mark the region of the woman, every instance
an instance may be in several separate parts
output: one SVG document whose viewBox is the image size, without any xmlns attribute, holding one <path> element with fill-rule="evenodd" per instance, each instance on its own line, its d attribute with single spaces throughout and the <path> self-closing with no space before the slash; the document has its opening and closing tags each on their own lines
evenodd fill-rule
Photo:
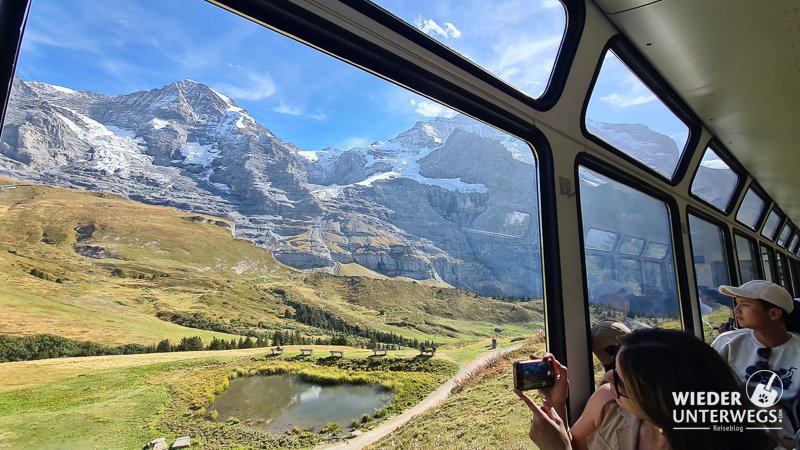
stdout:
<svg viewBox="0 0 800 450">
<path fill-rule="evenodd" d="M 673 412 L 691 409 L 741 410 L 751 405 L 733 372 L 715 350 L 692 335 L 677 330 L 641 329 L 618 338 L 622 345 L 616 357 L 615 368 L 603 376 L 608 383 L 598 388 L 589 400 L 579 420 L 569 430 L 561 418 L 566 416 L 566 405 L 568 384 L 567 369 L 548 354 L 544 356 L 554 362 L 556 382 L 553 387 L 538 390 L 544 405 L 540 407 L 521 391 L 515 390 L 533 412 L 529 436 L 542 450 L 559 449 L 669 449 L 673 450 L 698 449 L 774 449 L 777 443 L 762 430 L 746 430 L 748 424 L 738 423 L 742 431 L 716 431 L 711 428 L 715 425 L 726 425 L 715 418 L 716 422 L 684 421 L 680 413 L 673 417 Z M 740 392 L 741 405 L 691 406 L 676 407 L 672 393 L 683 392 Z M 708 429 L 680 430 L 675 427 L 704 427 Z"/>
</svg>

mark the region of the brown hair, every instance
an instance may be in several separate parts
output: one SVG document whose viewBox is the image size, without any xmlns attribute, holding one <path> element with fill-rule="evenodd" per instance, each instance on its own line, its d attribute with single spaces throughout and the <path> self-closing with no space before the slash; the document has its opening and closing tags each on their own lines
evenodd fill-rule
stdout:
<svg viewBox="0 0 800 450">
<path fill-rule="evenodd" d="M 707 344 L 694 336 L 682 331 L 652 328 L 638 330 L 618 338 L 623 346 L 619 357 L 619 364 L 629 396 L 638 409 L 661 429 L 672 450 L 729 448 L 772 449 L 777 444 L 763 431 L 745 429 L 741 432 L 715 431 L 711 429 L 718 422 L 711 422 L 707 416 L 704 422 L 676 423 L 673 412 L 683 408 L 675 404 L 673 393 L 686 392 L 739 392 L 742 400 L 742 406 L 719 405 L 698 407 L 698 409 L 742 409 L 748 406 L 746 396 L 736 375 L 720 355 Z M 675 427 L 709 427 L 709 430 L 675 430 Z M 740 423 L 744 428 L 748 423 Z"/>
</svg>

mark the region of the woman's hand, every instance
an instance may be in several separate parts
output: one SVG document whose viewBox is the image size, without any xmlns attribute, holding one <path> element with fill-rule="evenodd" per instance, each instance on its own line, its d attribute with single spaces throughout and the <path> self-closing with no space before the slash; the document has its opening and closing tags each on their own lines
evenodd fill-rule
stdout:
<svg viewBox="0 0 800 450">
<path fill-rule="evenodd" d="M 542 359 L 551 361 L 554 371 L 555 384 L 551 387 L 538 389 L 538 393 L 542 399 L 546 409 L 555 407 L 556 411 L 562 412 L 566 410 L 566 406 L 569 384 L 567 367 L 556 360 L 552 354 L 546 353 Z M 535 359 L 532 354 L 530 358 Z"/>
<path fill-rule="evenodd" d="M 535 404 L 526 394 L 521 391 L 514 389 L 513 391 L 522 399 L 533 413 L 529 434 L 530 439 L 541 449 L 554 450 L 563 450 L 572 448 L 569 433 L 563 421 L 554 408 L 546 405 L 542 407 Z"/>
</svg>

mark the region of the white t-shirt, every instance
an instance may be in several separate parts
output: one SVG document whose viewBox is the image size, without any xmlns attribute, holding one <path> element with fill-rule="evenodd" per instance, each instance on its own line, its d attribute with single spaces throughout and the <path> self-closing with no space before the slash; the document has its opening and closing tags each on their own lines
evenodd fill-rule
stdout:
<svg viewBox="0 0 800 450">
<path fill-rule="evenodd" d="M 756 371 L 756 363 L 765 359 L 757 354 L 758 349 L 766 347 L 755 338 L 752 329 L 745 328 L 724 333 L 715 339 L 712 345 L 738 374 L 746 381 Z M 784 404 L 797 397 L 800 386 L 800 337 L 792 333 L 789 341 L 777 347 L 772 348 L 768 361 L 770 370 L 774 372 L 780 377 L 784 389 L 781 401 Z"/>
</svg>

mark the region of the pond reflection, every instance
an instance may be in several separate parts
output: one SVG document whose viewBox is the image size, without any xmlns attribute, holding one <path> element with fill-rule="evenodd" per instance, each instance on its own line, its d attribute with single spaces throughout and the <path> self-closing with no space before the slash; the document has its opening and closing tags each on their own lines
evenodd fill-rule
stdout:
<svg viewBox="0 0 800 450">
<path fill-rule="evenodd" d="M 241 421 L 253 421 L 253 425 L 271 433 L 279 434 L 296 426 L 301 430 L 308 428 L 313 432 L 319 432 L 321 428 L 330 423 L 337 423 L 342 428 L 349 427 L 352 421 L 360 418 L 365 414 L 373 415 L 375 411 L 388 405 L 392 401 L 393 393 L 375 385 L 344 385 L 322 386 L 302 381 L 299 377 L 286 375 L 279 376 L 256 376 L 232 380 L 228 389 L 217 397 L 209 410 L 218 410 L 220 422 L 234 416 Z"/>
</svg>

